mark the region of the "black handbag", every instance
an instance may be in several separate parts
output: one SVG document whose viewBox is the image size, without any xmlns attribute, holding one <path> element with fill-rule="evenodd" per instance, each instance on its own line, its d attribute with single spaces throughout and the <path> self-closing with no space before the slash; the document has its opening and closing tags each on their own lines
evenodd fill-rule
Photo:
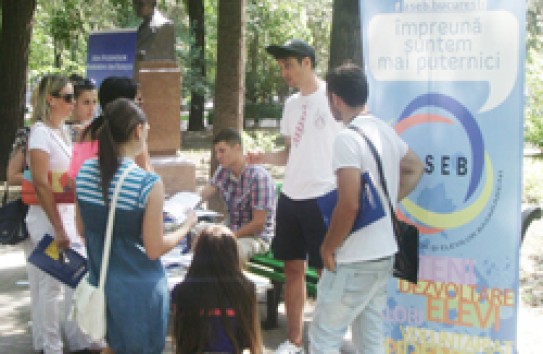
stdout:
<svg viewBox="0 0 543 354">
<path fill-rule="evenodd" d="M 0 208 L 0 244 L 7 245 L 14 245 L 28 238 L 28 232 L 26 227 L 25 218 L 29 207 L 22 202 L 21 198 L 8 202 L 9 187 L 6 181 L 4 185 L 4 195 L 2 199 L 2 205 Z"/>
<path fill-rule="evenodd" d="M 378 168 L 380 180 L 384 193 L 388 200 L 394 232 L 398 247 L 398 251 L 395 256 L 393 271 L 393 276 L 397 278 L 405 280 L 414 284 L 418 283 L 419 255 L 419 231 L 415 225 L 402 221 L 398 220 L 394 211 L 392 205 L 383 171 L 381 160 L 374 145 L 359 128 L 351 125 L 350 128 L 358 132 L 364 139 L 368 145 L 376 162 Z"/>
</svg>

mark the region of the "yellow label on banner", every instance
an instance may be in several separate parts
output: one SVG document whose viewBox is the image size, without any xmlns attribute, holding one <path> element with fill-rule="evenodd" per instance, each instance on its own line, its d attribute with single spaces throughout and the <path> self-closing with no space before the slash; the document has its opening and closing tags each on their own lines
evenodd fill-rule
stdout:
<svg viewBox="0 0 543 354">
<path fill-rule="evenodd" d="M 48 247 L 46 248 L 45 253 L 46 255 L 55 260 L 59 260 L 60 254 L 59 255 L 59 250 L 57 246 L 55 241 L 52 241 Z"/>
</svg>

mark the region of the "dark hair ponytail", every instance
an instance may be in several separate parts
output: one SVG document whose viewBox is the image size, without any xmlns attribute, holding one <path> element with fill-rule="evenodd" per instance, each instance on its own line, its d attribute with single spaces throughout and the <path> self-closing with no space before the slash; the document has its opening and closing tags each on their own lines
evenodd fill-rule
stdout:
<svg viewBox="0 0 543 354">
<path fill-rule="evenodd" d="M 85 141 L 88 139 L 92 141 L 93 140 L 97 140 L 97 136 L 100 129 L 103 125 L 104 121 L 104 117 L 103 113 L 99 115 L 99 116 L 92 120 L 90 124 L 83 130 L 78 139 L 80 141 Z"/>
<path fill-rule="evenodd" d="M 119 98 L 108 105 L 105 110 L 103 116 L 103 123 L 98 134 L 99 148 L 98 156 L 101 181 L 102 195 L 106 204 L 108 204 L 108 194 L 109 186 L 113 178 L 121 163 L 120 148 L 122 145 L 130 141 L 133 132 L 137 125 L 146 122 L 146 117 L 142 110 L 131 100 L 123 98 Z"/>
</svg>

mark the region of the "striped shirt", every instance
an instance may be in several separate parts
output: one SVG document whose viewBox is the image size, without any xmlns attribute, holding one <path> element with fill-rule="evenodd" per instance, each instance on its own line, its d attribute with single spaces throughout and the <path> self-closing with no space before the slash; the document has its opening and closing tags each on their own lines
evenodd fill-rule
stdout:
<svg viewBox="0 0 543 354">
<path fill-rule="evenodd" d="M 148 172 L 140 168 L 134 168 L 128 175 L 125 180 L 121 189 L 117 203 L 117 208 L 123 210 L 144 209 L 147 202 L 148 195 L 154 184 L 160 178 L 156 174 Z M 91 158 L 84 163 L 79 172 L 76 178 L 76 190 L 77 200 L 81 202 L 86 202 L 97 205 L 105 206 L 102 193 L 100 172 L 97 158 Z M 113 178 L 108 190 L 108 200 L 111 201 L 114 193 L 115 187 L 121 175 L 125 168 L 135 162 L 128 158 L 124 158 L 119 169 L 118 169 Z"/>
<path fill-rule="evenodd" d="M 228 226 L 235 231 L 252 220 L 253 209 L 268 211 L 267 216 L 266 223 L 262 232 L 258 236 L 267 241 L 271 241 L 274 233 L 274 226 L 276 202 L 275 184 L 272 177 L 264 167 L 257 165 L 247 165 L 243 169 L 238 179 L 233 172 L 220 166 L 216 171 L 210 182 L 210 184 L 218 188 L 221 196 L 227 205 L 228 209 Z"/>
</svg>

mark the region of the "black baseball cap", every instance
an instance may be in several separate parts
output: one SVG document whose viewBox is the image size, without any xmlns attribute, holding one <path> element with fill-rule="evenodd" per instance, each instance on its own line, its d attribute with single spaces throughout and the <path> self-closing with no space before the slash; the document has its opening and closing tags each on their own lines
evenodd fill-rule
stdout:
<svg viewBox="0 0 543 354">
<path fill-rule="evenodd" d="M 279 59 L 293 56 L 298 57 L 298 56 L 307 57 L 311 59 L 314 64 L 315 60 L 315 52 L 313 47 L 308 44 L 304 41 L 299 39 L 292 39 L 281 45 L 270 45 L 266 47 L 266 51 L 276 59 Z"/>
</svg>

